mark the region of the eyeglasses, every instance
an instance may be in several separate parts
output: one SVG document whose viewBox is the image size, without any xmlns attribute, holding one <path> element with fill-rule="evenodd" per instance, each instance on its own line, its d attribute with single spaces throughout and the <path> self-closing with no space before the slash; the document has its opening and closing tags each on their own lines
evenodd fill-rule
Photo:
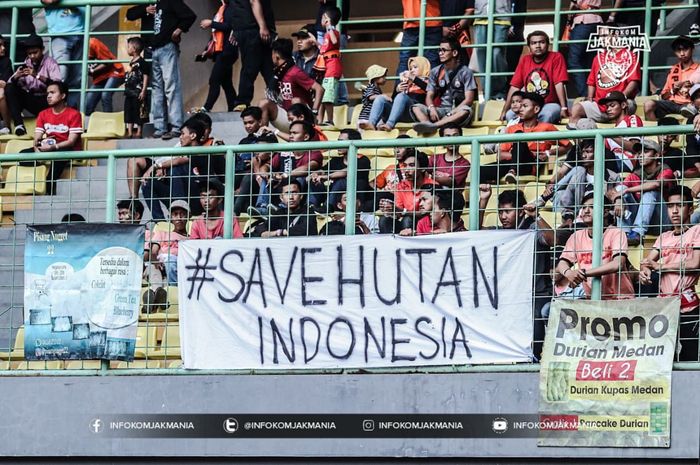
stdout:
<svg viewBox="0 0 700 465">
<path fill-rule="evenodd" d="M 441 53 L 448 53 L 454 50 L 451 49 L 439 48 L 438 52 Z"/>
</svg>

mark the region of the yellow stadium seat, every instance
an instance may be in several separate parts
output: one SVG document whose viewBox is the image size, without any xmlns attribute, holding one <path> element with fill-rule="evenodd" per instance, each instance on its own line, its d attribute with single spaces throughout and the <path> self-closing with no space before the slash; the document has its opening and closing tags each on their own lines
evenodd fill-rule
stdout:
<svg viewBox="0 0 700 465">
<path fill-rule="evenodd" d="M 323 227 L 327 224 L 330 219 L 329 217 L 325 215 L 318 214 L 316 215 L 317 227 L 317 231 L 321 231 Z"/>
<path fill-rule="evenodd" d="M 5 185 L 0 191 L 0 195 L 44 195 L 46 191 L 47 166 L 39 165 L 35 167 L 11 166 L 8 170 Z"/>
<path fill-rule="evenodd" d="M 174 227 L 172 223 L 170 222 L 164 221 L 160 221 L 155 224 L 152 231 L 153 233 L 158 232 L 164 232 L 169 233 L 173 231 Z"/>
<path fill-rule="evenodd" d="M 505 102 L 502 100 L 487 100 L 484 105 L 483 112 L 479 120 L 481 122 L 496 122 L 500 121 L 500 116 Z"/>
<path fill-rule="evenodd" d="M 651 100 L 659 100 L 659 95 L 653 95 L 651 96 L 637 96 L 634 100 L 636 104 L 636 109 L 635 114 L 643 119 L 644 119 L 645 115 L 644 108 L 644 102 Z"/>
<path fill-rule="evenodd" d="M 24 359 L 24 326 L 18 328 L 15 338 L 14 345 L 10 351 L 0 351 L 0 359 L 7 360 L 19 360 Z"/>
<path fill-rule="evenodd" d="M 494 212 L 490 213 L 485 213 L 483 223 L 482 227 L 487 228 L 498 227 L 499 225 L 498 213 L 497 212 Z"/>
<path fill-rule="evenodd" d="M 20 370 L 59 370 L 64 368 L 64 361 L 24 361 L 19 363 L 15 369 Z"/>
<path fill-rule="evenodd" d="M 334 116 L 334 120 L 335 126 L 341 128 L 345 128 L 348 124 L 348 113 L 349 109 L 348 105 L 341 105 L 335 106 L 333 112 Z"/>
<path fill-rule="evenodd" d="M 541 195 L 545 188 L 547 184 L 543 183 L 532 182 L 525 185 L 523 189 L 525 196 L 527 202 L 531 202 Z"/>
<path fill-rule="evenodd" d="M 20 152 L 25 149 L 32 148 L 34 144 L 33 140 L 15 139 L 10 139 L 5 146 L 4 154 L 16 154 Z"/>
<path fill-rule="evenodd" d="M 170 369 L 176 369 L 183 368 L 183 361 L 181 360 L 172 360 L 174 361 L 167 362 L 167 368 Z"/>
<path fill-rule="evenodd" d="M 541 217 L 545 221 L 553 228 L 559 227 L 562 221 L 560 212 L 547 211 L 543 210 L 539 210 L 538 212 Z"/>
<path fill-rule="evenodd" d="M 89 118 L 87 129 L 82 138 L 86 140 L 95 139 L 107 139 L 120 138 L 124 136 L 125 132 L 124 113 L 120 112 L 107 113 L 105 112 L 94 112 Z"/>
<path fill-rule="evenodd" d="M 329 129 L 323 129 L 322 131 L 329 141 L 337 141 L 339 137 L 340 133 L 340 131 L 331 130 Z"/>
<path fill-rule="evenodd" d="M 362 107 L 362 104 L 358 104 L 353 107 L 351 118 L 351 121 L 348 127 L 357 129 L 358 125 L 359 118 Z"/>
<path fill-rule="evenodd" d="M 156 350 L 157 346 L 157 326 L 153 325 L 138 325 L 135 344 L 135 358 L 143 359 L 152 351 Z"/>
<path fill-rule="evenodd" d="M 70 360 L 72 361 L 67 361 L 65 365 L 65 369 L 69 370 L 94 369 L 101 369 L 101 360 Z"/>
<path fill-rule="evenodd" d="M 362 138 L 366 140 L 374 140 L 395 139 L 399 134 L 399 129 L 394 129 L 391 131 L 367 130 L 362 130 Z"/>
<path fill-rule="evenodd" d="M 10 370 L 11 366 L 11 363 L 8 361 L 0 361 L 0 370 Z"/>
<path fill-rule="evenodd" d="M 641 261 L 644 258 L 645 254 L 644 248 L 640 246 L 636 246 L 632 247 L 628 247 L 627 254 L 627 258 L 630 264 L 637 270 L 639 270 Z"/>
<path fill-rule="evenodd" d="M 165 325 L 161 342 L 157 350 L 149 351 L 148 354 L 148 358 L 167 359 L 181 359 L 180 336 L 180 329 L 179 325 L 174 324 Z"/>
<path fill-rule="evenodd" d="M 117 361 L 112 368 L 121 369 L 154 369 L 161 368 L 161 362 L 158 360 L 135 360 L 131 362 L 121 361 Z"/>
<path fill-rule="evenodd" d="M 12 133 L 5 135 L 0 135 L 0 141 L 23 140 L 33 140 L 34 135 L 36 127 L 36 118 L 24 118 L 24 125 L 27 132 L 24 136 L 17 136 Z"/>
<path fill-rule="evenodd" d="M 370 160 L 371 164 L 371 170 L 369 174 L 369 179 L 370 181 L 379 175 L 382 171 L 388 167 L 396 164 L 396 159 L 391 157 L 375 157 Z"/>
</svg>

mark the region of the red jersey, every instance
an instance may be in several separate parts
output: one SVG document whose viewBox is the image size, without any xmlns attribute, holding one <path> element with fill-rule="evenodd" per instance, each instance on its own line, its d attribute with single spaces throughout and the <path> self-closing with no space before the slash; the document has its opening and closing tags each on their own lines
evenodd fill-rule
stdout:
<svg viewBox="0 0 700 465">
<path fill-rule="evenodd" d="M 650 173 L 646 173 L 643 167 L 639 167 L 627 176 L 623 182 L 623 185 L 627 187 L 635 187 L 649 181 L 661 181 L 663 185 L 662 188 L 667 189 L 675 184 L 676 180 L 672 169 L 665 164 L 660 164 L 654 172 Z M 639 192 L 633 194 L 637 200 L 640 200 L 641 196 Z"/>
<path fill-rule="evenodd" d="M 116 78 L 125 78 L 125 71 L 123 65 L 119 63 L 112 63 L 110 64 L 106 64 L 106 68 L 97 73 L 93 74 L 92 78 L 94 84 L 99 84 L 113 77 Z M 103 42 L 95 38 L 91 38 L 89 44 L 89 59 L 94 60 L 116 60 L 117 58 Z"/>
<path fill-rule="evenodd" d="M 634 168 L 637 165 L 635 153 L 625 150 L 613 139 L 609 138 L 605 140 L 606 148 L 612 151 L 618 159 L 622 160 L 630 170 Z M 635 115 L 628 115 L 614 127 L 619 128 L 643 127 L 643 122 L 641 118 Z"/>
<path fill-rule="evenodd" d="M 609 55 L 603 52 L 598 53 L 592 64 L 591 70 L 587 80 L 587 85 L 595 87 L 594 100 L 597 102 L 606 96 L 609 92 L 616 91 L 624 92 L 629 83 L 636 81 L 641 81 L 640 63 L 632 54 L 627 70 L 617 65 L 618 61 L 624 58 L 629 58 L 627 51 L 623 50 L 613 54 Z M 600 111 L 605 113 L 605 107 L 599 104 Z M 607 61 L 611 61 L 614 65 L 606 65 Z M 637 95 L 627 96 L 633 99 Z"/>
<path fill-rule="evenodd" d="M 292 66 L 283 77 L 279 83 L 279 91 L 282 102 L 282 107 L 287 111 L 293 104 L 293 99 L 300 99 L 300 102 L 312 107 L 313 101 L 311 95 L 311 90 L 315 83 L 309 76 L 296 66 Z"/>
<path fill-rule="evenodd" d="M 340 79 L 342 76 L 342 64 L 340 58 L 340 32 L 336 28 L 326 33 L 323 45 L 321 47 L 320 52 L 324 57 L 326 69 L 325 72 L 324 77 L 329 78 L 335 78 Z M 335 37 L 337 43 L 333 44 L 330 38 L 331 36 Z"/>
<path fill-rule="evenodd" d="M 522 89 L 526 92 L 533 92 L 538 94 L 544 98 L 545 103 L 559 103 L 555 88 L 556 84 L 568 81 L 568 74 L 565 60 L 562 54 L 558 52 L 550 51 L 547 55 L 542 63 L 536 63 L 531 55 L 525 55 L 521 57 L 510 84 L 518 89 Z"/>
<path fill-rule="evenodd" d="M 83 130 L 82 117 L 80 112 L 71 107 L 66 107 L 61 113 L 55 114 L 52 108 L 48 108 L 40 112 L 37 117 L 35 133 L 46 136 L 46 138 L 52 138 L 58 143 L 64 142 L 68 140 L 70 134 L 83 134 Z M 79 136 L 77 141 L 71 150 L 78 151 L 82 151 L 82 145 L 81 138 Z"/>
</svg>

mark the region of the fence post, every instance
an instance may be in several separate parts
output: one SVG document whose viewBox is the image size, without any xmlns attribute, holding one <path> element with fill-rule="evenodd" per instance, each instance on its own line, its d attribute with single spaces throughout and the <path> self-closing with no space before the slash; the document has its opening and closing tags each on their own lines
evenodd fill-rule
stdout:
<svg viewBox="0 0 700 465">
<path fill-rule="evenodd" d="M 650 52 L 643 52 L 642 65 L 642 84 L 641 95 L 648 95 L 649 83 L 649 66 Z M 645 6 L 646 8 L 645 12 L 644 33 L 648 36 L 650 46 L 652 37 L 651 30 L 651 23 L 652 13 L 651 9 L 652 5 L 652 0 L 646 0 Z"/>
<path fill-rule="evenodd" d="M 552 47 L 553 51 L 559 51 L 559 43 L 561 35 L 561 1 L 555 1 L 554 19 L 553 23 L 554 29 L 552 41 Z"/>
<path fill-rule="evenodd" d="M 593 234 L 592 267 L 595 268 L 601 265 L 603 236 L 604 229 L 603 220 L 605 185 L 604 179 L 605 167 L 605 149 L 603 136 L 597 133 L 595 137 L 594 158 L 594 199 L 593 222 L 592 228 Z M 594 277 L 592 284 L 592 291 L 591 300 L 601 300 L 601 277 Z"/>
<path fill-rule="evenodd" d="M 89 80 L 88 75 L 88 66 L 89 46 L 90 32 L 92 20 L 91 18 L 92 12 L 92 6 L 88 4 L 85 11 L 85 19 L 83 37 L 83 48 L 81 68 L 80 109 L 80 111 L 85 115 L 86 107 L 86 88 L 87 90 Z"/>
<path fill-rule="evenodd" d="M 15 61 L 16 55 L 17 44 L 17 40 L 16 36 L 18 32 L 18 20 L 19 10 L 17 7 L 13 7 L 12 10 L 11 26 L 10 45 L 10 58 L 13 65 L 16 65 Z"/>
<path fill-rule="evenodd" d="M 337 0 L 336 4 L 338 9 L 342 12 L 343 6 L 343 0 Z M 337 26 L 337 30 L 341 33 L 342 33 L 342 24 L 340 21 Z M 341 16 L 341 20 L 346 20 L 349 18 L 345 18 Z"/>
<path fill-rule="evenodd" d="M 493 66 L 493 46 L 494 28 L 493 15 L 495 11 L 495 1 L 489 1 L 487 7 L 487 16 L 488 20 L 487 27 L 486 52 L 485 56 L 483 84 L 484 82 L 484 100 L 487 101 L 491 98 L 491 74 Z M 477 58 L 480 49 L 477 49 Z M 480 68 L 482 65 L 480 62 L 479 64 Z"/>
<path fill-rule="evenodd" d="M 234 189 L 235 167 L 235 156 L 232 150 L 228 149 L 225 155 L 225 178 L 226 182 L 224 184 L 224 239 L 233 239 L 234 204 Z"/>
<path fill-rule="evenodd" d="M 427 0 L 421 0 L 420 9 L 419 31 L 418 50 L 418 56 L 424 56 L 425 27 L 425 20 L 427 8 Z"/>
<path fill-rule="evenodd" d="M 479 205 L 480 165 L 480 141 L 475 138 L 472 142 L 472 149 L 470 173 L 469 210 L 469 222 L 468 229 L 471 231 L 475 231 L 479 229 Z"/>
<path fill-rule="evenodd" d="M 116 158 L 114 153 L 109 153 L 107 161 L 106 197 L 106 206 L 105 223 L 115 223 L 116 197 Z M 109 360 L 101 360 L 99 374 L 101 375 L 105 375 L 109 368 Z"/>
<path fill-rule="evenodd" d="M 347 181 L 346 207 L 345 216 L 345 235 L 355 235 L 355 229 L 356 204 L 357 194 L 357 167 L 358 149 L 354 144 L 350 144 L 348 151 L 348 158 Z"/>
</svg>

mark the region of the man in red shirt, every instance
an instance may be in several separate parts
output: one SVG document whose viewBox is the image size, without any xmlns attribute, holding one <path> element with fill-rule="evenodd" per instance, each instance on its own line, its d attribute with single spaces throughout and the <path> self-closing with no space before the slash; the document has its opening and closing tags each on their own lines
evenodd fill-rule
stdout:
<svg viewBox="0 0 700 465">
<path fill-rule="evenodd" d="M 289 123 L 286 111 L 295 103 L 302 103 L 313 108 L 314 114 L 318 114 L 324 92 L 322 86 L 294 64 L 293 55 L 293 45 L 291 39 L 279 39 L 272 43 L 272 55 L 275 89 L 271 88 L 267 89 L 268 98 L 262 100 L 258 105 L 262 110 L 261 126 L 265 126 L 271 121 L 273 126 L 283 132 L 289 132 Z"/>
<path fill-rule="evenodd" d="M 78 151 L 82 150 L 81 134 L 83 133 L 82 117 L 79 111 L 67 105 L 68 87 L 65 83 L 50 81 L 47 85 L 47 100 L 49 108 L 41 111 L 37 117 L 34 138 L 34 151 L 39 152 L 66 151 Z M 46 191 L 52 196 L 54 192 L 55 180 L 58 179 L 69 162 L 65 160 L 54 160 L 51 164 Z"/>
<path fill-rule="evenodd" d="M 413 49 L 406 50 L 409 47 L 417 47 L 419 39 L 419 21 L 404 21 L 401 44 L 402 49 L 399 55 L 399 63 L 396 74 L 399 75 L 408 69 L 408 59 L 417 55 L 417 50 Z M 429 47 L 438 46 L 443 36 L 442 21 L 430 19 L 440 16 L 440 0 L 427 0 L 426 10 L 425 33 L 424 46 Z M 420 17 L 421 7 L 421 0 L 402 0 L 403 12 L 403 17 L 407 19 Z M 438 49 L 434 48 L 429 48 L 425 50 L 424 56 L 430 61 L 432 68 L 439 65 Z"/>
<path fill-rule="evenodd" d="M 613 196 L 613 200 L 623 202 L 618 206 L 620 211 L 624 211 L 625 206 L 633 212 L 629 220 L 623 214 L 620 219 L 621 226 L 631 231 L 627 235 L 629 245 L 638 245 L 648 230 L 651 224 L 660 225 L 662 229 L 669 224 L 667 212 L 662 206 L 662 195 L 669 188 L 675 185 L 675 176 L 672 169 L 660 160 L 661 149 L 658 143 L 649 137 L 642 142 L 635 145 L 634 150 L 639 159 L 639 167 L 628 176 Z"/>
<path fill-rule="evenodd" d="M 517 91 L 521 90 L 538 94 L 544 101 L 544 106 L 540 108 L 539 121 L 557 124 L 561 118 L 569 117 L 565 88 L 568 77 L 565 57 L 559 52 L 549 51 L 549 36 L 543 31 L 534 31 L 527 36 L 527 43 L 531 54 L 522 56 L 513 76 L 501 115 L 501 120 L 511 120 L 516 117 L 510 110 L 512 95 Z"/>
<path fill-rule="evenodd" d="M 125 72 L 123 65 L 119 63 L 101 63 L 90 67 L 90 74 L 92 78 L 93 84 L 87 97 L 86 115 L 91 115 L 95 110 L 100 100 L 102 104 L 102 111 L 107 112 L 113 112 L 113 106 L 112 101 L 114 92 L 109 90 L 119 88 L 124 82 Z M 117 58 L 109 49 L 105 44 L 96 38 L 91 38 L 89 42 L 89 51 L 88 58 L 91 60 L 117 60 Z M 101 88 L 106 91 L 100 92 Z"/>
</svg>

